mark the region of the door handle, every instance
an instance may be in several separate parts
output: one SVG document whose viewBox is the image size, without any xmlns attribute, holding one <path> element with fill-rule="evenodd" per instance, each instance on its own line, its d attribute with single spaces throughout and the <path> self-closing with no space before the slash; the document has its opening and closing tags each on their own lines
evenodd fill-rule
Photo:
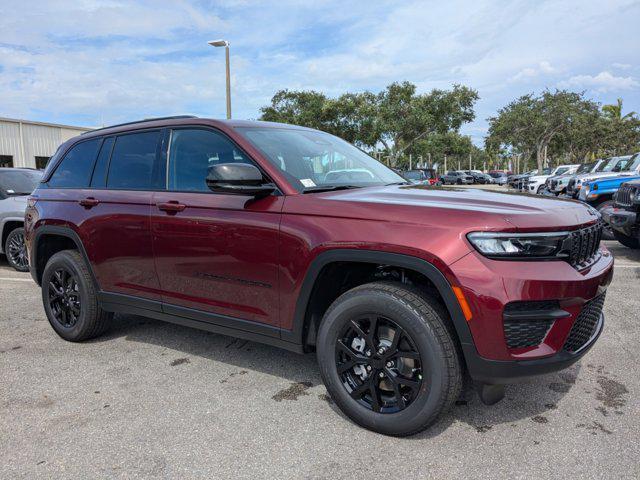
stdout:
<svg viewBox="0 0 640 480">
<path fill-rule="evenodd" d="M 168 202 L 158 203 L 157 205 L 158 209 L 165 212 L 169 214 L 174 214 L 183 211 L 187 206 L 176 201 L 170 201 Z"/>
<path fill-rule="evenodd" d="M 93 197 L 88 197 L 84 199 L 83 199 L 78 202 L 79 204 L 87 209 L 89 209 L 99 204 L 99 200 L 98 200 Z"/>
</svg>

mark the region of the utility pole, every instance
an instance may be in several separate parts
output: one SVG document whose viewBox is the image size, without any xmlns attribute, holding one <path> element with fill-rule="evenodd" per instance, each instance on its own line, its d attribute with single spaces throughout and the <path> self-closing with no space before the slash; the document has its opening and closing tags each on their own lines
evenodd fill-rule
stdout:
<svg viewBox="0 0 640 480">
<path fill-rule="evenodd" d="M 412 154 L 409 154 L 409 170 L 412 170 Z"/>
<path fill-rule="evenodd" d="M 471 172 L 472 168 L 472 156 L 470 152 L 469 157 L 469 169 Z"/>
<path fill-rule="evenodd" d="M 445 153 L 444 158 L 444 173 L 448 172 L 447 171 L 447 157 Z"/>
<path fill-rule="evenodd" d="M 231 104 L 230 81 L 230 61 L 229 42 L 221 39 L 222 40 L 217 40 L 209 41 L 208 44 L 214 47 L 225 47 L 226 71 L 226 115 L 227 119 L 231 119 Z"/>
</svg>

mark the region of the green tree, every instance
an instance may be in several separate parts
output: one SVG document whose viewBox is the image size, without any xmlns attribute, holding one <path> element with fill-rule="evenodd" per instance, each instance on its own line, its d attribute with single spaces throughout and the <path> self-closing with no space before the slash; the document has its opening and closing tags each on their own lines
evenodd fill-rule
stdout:
<svg viewBox="0 0 640 480">
<path fill-rule="evenodd" d="M 538 169 L 543 169 L 550 148 L 563 149 L 562 139 L 573 139 L 583 131 L 585 126 L 598 119 L 599 104 L 585 98 L 583 93 L 576 93 L 563 90 L 547 91 L 538 96 L 530 94 L 521 97 L 499 110 L 497 116 L 489 118 L 489 134 L 485 145 L 493 147 L 507 147 L 526 158 L 531 155 L 535 155 Z M 583 150 L 593 149 L 594 144 L 585 146 L 581 140 L 580 145 Z"/>
<path fill-rule="evenodd" d="M 629 112 L 623 116 L 622 113 L 623 100 L 619 97 L 616 104 L 603 105 L 602 110 L 604 114 L 607 118 L 614 120 L 624 121 L 633 119 L 636 114 L 635 112 Z"/>
<path fill-rule="evenodd" d="M 461 126 L 475 118 L 473 107 L 478 98 L 477 92 L 464 86 L 456 85 L 450 90 L 435 89 L 426 94 L 417 94 L 415 85 L 407 82 L 389 84 L 382 92 L 346 93 L 333 100 L 318 92 L 281 90 L 275 94 L 270 105 L 261 109 L 261 119 L 308 126 L 332 133 L 360 146 L 374 149 L 382 145 L 387 153 L 395 162 L 419 141 L 427 139 L 431 135 L 458 132 Z"/>
</svg>

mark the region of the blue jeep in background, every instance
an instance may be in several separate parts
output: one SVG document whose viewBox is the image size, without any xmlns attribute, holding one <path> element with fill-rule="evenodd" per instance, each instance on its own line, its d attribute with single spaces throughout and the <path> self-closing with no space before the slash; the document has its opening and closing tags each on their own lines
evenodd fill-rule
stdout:
<svg viewBox="0 0 640 480">
<path fill-rule="evenodd" d="M 623 183 L 635 180 L 640 179 L 640 175 L 631 176 L 627 175 L 623 176 L 608 177 L 583 184 L 579 194 L 579 199 L 584 202 L 589 204 L 597 209 L 601 214 L 605 209 L 613 206 L 614 202 L 613 197 Z M 608 224 L 603 231 L 603 239 L 612 240 L 615 238 L 610 226 Z"/>
</svg>

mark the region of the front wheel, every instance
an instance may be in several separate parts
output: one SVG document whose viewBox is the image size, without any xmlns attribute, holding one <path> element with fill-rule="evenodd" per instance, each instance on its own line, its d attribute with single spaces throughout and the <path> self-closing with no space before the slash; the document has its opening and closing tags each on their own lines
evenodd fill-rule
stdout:
<svg viewBox="0 0 640 480">
<path fill-rule="evenodd" d="M 640 248 L 640 239 L 628 236 L 616 230 L 612 230 L 613 235 L 616 240 L 623 245 L 627 247 L 632 249 L 636 249 Z"/>
<path fill-rule="evenodd" d="M 613 230 L 606 222 L 603 229 L 602 238 L 604 240 L 613 240 L 615 239 Z M 600 213 L 606 208 L 614 205 L 614 200 L 606 200 L 596 206 L 596 208 Z"/>
<path fill-rule="evenodd" d="M 24 228 L 17 228 L 12 230 L 7 237 L 5 244 L 5 252 L 9 265 L 16 270 L 22 272 L 27 272 L 29 269 L 28 259 L 27 259 L 24 235 Z"/>
<path fill-rule="evenodd" d="M 412 287 L 394 283 L 376 282 L 357 287 L 341 295 L 327 311 L 320 326 L 316 348 L 321 375 L 328 391 L 335 402 L 346 415 L 361 426 L 386 435 L 405 436 L 414 434 L 430 426 L 448 409 L 458 397 L 461 387 L 461 367 L 456 345 L 445 325 L 446 314 L 438 302 Z"/>
</svg>

